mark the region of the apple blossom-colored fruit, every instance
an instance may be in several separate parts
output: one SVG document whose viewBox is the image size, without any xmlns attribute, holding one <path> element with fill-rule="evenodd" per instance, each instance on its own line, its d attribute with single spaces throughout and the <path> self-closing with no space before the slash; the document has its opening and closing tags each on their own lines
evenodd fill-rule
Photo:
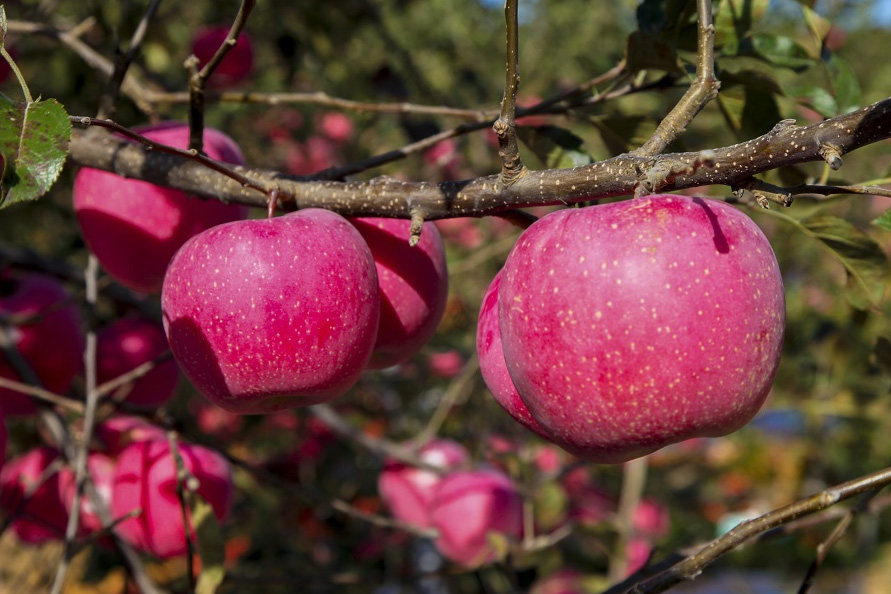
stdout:
<svg viewBox="0 0 891 594">
<path fill-rule="evenodd" d="M 136 549 L 162 559 L 180 556 L 188 552 L 180 499 L 177 493 L 176 465 L 168 441 L 153 440 L 133 443 L 126 447 L 118 456 L 112 480 L 112 516 L 121 517 L 138 508 L 142 511 L 137 517 L 125 520 L 118 526 L 117 533 Z M 226 517 L 232 501 L 233 487 L 230 465 L 221 455 L 207 448 L 180 442 L 177 447 L 185 469 L 197 480 L 196 493 L 210 505 L 217 519 L 221 521 Z"/>
<path fill-rule="evenodd" d="M 335 112 L 330 112 L 322 115 L 319 120 L 318 127 L 319 131 L 329 139 L 337 143 L 346 143 L 354 133 L 352 120 L 343 113 Z"/>
<path fill-rule="evenodd" d="M 95 426 L 94 435 L 104 451 L 111 457 L 115 457 L 129 445 L 135 442 L 154 440 L 167 441 L 167 432 L 160 427 L 152 424 L 142 418 L 128 415 L 117 415 L 109 418 Z"/>
<path fill-rule="evenodd" d="M 162 326 L 143 318 L 135 317 L 118 319 L 102 329 L 97 334 L 97 382 L 101 384 L 114 379 L 164 354 L 169 348 L 165 334 Z M 158 407 L 164 405 L 174 396 L 179 376 L 177 364 L 171 357 L 158 364 L 145 375 L 119 388 L 115 394 L 121 393 L 125 401 L 132 405 L 143 407 Z"/>
<path fill-rule="evenodd" d="M 207 81 L 209 87 L 220 89 L 230 88 L 238 85 L 249 77 L 253 69 L 254 55 L 252 39 L 247 33 L 241 32 L 238 37 L 236 45 L 231 48 Z M 228 36 L 230 27 L 224 25 L 202 28 L 195 33 L 192 48 L 192 52 L 198 60 L 200 68 L 208 63 L 216 53 Z"/>
<path fill-rule="evenodd" d="M 115 465 L 115 460 L 109 456 L 99 452 L 89 452 L 87 459 L 87 469 L 96 493 L 110 511 L 112 492 L 112 482 Z M 84 535 L 99 531 L 103 528 L 98 512 L 85 492 L 80 502 L 79 533 Z M 59 487 L 60 497 L 68 515 L 71 511 L 77 488 L 75 472 L 71 469 L 66 467 L 59 471 Z"/>
<path fill-rule="evenodd" d="M 180 246 L 192 236 L 211 227 L 247 217 L 247 207 L 191 197 L 181 191 L 154 185 L 143 181 L 122 178 L 113 173 L 83 167 L 76 175 L 73 188 L 74 211 L 85 241 L 106 271 L 119 282 L 136 291 L 150 293 L 159 291 L 168 262 Z M 220 131 L 204 128 L 204 150 L 210 158 L 240 166 L 245 161 L 235 142 Z M 156 142 L 182 149 L 188 148 L 189 129 L 186 123 L 169 122 L 134 130 Z"/>
<path fill-rule="evenodd" d="M 370 358 L 377 332 L 380 304 L 377 276 L 371 252 L 357 229 L 341 216 L 322 209 L 308 209 L 276 218 L 235 222 L 215 227 L 189 240 L 172 260 L 163 285 L 161 303 L 163 320 L 172 352 L 185 374 L 208 400 L 226 410 L 244 414 L 266 413 L 328 401 L 345 393 L 355 384 Z"/>
<path fill-rule="evenodd" d="M 456 471 L 446 476 L 440 481 L 430 506 L 431 526 L 440 533 L 434 541 L 435 546 L 444 557 L 465 566 L 473 567 L 496 560 L 499 551 L 493 544 L 493 537 L 506 538 L 510 541 L 519 539 L 522 534 L 523 516 L 523 499 L 509 476 L 497 470 L 482 469 L 467 471 Z"/>
<path fill-rule="evenodd" d="M 670 519 L 668 509 L 659 502 L 649 498 L 644 498 L 638 505 L 632 516 L 632 526 L 634 531 L 637 535 L 650 540 L 657 540 L 663 538 L 668 534 L 670 527 Z"/>
<path fill-rule="evenodd" d="M 14 515 L 11 528 L 21 541 L 31 544 L 38 544 L 61 538 L 65 532 L 68 519 L 68 514 L 60 495 L 58 469 L 53 470 L 50 466 L 59 459 L 58 451 L 48 447 L 38 447 L 6 462 L 0 474 L 0 508 L 9 516 Z"/>
<path fill-rule="evenodd" d="M 448 275 L 444 247 L 440 234 L 433 223 L 428 222 L 423 225 L 419 243 L 414 246 L 409 246 L 410 220 L 375 218 L 359 218 L 350 220 L 368 245 L 374 258 L 380 290 L 380 321 L 374 350 L 368 367 L 372 369 L 380 369 L 404 362 L 413 356 L 434 334 L 444 312 L 448 290 Z"/>
<path fill-rule="evenodd" d="M 378 480 L 378 492 L 395 519 L 423 528 L 430 527 L 430 505 L 437 487 L 443 478 L 442 474 L 423 468 L 419 468 L 397 460 L 387 460 Z M 456 469 L 468 461 L 470 455 L 461 444 L 447 439 L 434 439 L 421 448 L 418 454 L 420 460 L 444 471 Z"/>
<path fill-rule="evenodd" d="M 498 312 L 498 297 L 501 280 L 501 272 L 498 272 L 483 297 L 477 327 L 477 350 L 481 374 L 487 386 L 498 404 L 518 422 L 531 431 L 546 438 L 544 430 L 532 416 L 518 393 L 510 376 L 504 358 Z"/>
<path fill-rule="evenodd" d="M 456 349 L 449 349 L 444 351 L 439 351 L 430 353 L 427 358 L 427 368 L 434 376 L 444 378 L 452 378 L 458 375 L 464 367 L 465 363 L 465 357 Z"/>
<path fill-rule="evenodd" d="M 522 234 L 503 268 L 498 301 L 504 356 L 511 379 L 531 414 L 555 443 L 581 458 L 600 463 L 619 463 L 691 437 L 725 435 L 740 428 L 756 414 L 767 396 L 777 370 L 784 335 L 785 309 L 782 279 L 772 248 L 757 226 L 743 213 L 721 202 L 675 195 L 659 195 L 603 205 L 558 211 L 541 218 Z"/>
<path fill-rule="evenodd" d="M 7 324 L 6 329 L 19 353 L 45 389 L 57 394 L 67 393 L 74 377 L 82 370 L 83 352 L 85 343 L 78 304 L 62 285 L 52 278 L 41 274 L 5 270 L 0 272 L 0 323 Z M 0 406 L 7 416 L 32 414 L 37 409 L 30 397 L 10 389 L 0 388 Z M 0 352 L 0 377 L 22 381 L 14 366 Z"/>
</svg>

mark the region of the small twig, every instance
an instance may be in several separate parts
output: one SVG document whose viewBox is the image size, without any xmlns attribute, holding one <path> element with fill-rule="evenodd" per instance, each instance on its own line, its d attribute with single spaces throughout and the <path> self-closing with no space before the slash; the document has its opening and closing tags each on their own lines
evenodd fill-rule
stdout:
<svg viewBox="0 0 891 594">
<path fill-rule="evenodd" d="M 168 430 L 167 434 L 170 453 L 176 469 L 176 491 L 180 506 L 181 517 L 186 543 L 186 562 L 189 587 L 189 592 L 194 592 L 197 584 L 196 577 L 194 573 L 194 558 L 195 546 L 192 536 L 189 507 L 186 496 L 186 490 L 193 491 L 197 488 L 194 484 L 197 480 L 186 468 L 179 448 L 177 432 L 173 430 Z"/>
<path fill-rule="evenodd" d="M 667 116 L 661 122 L 649 140 L 633 153 L 640 155 L 652 156 L 662 153 L 666 147 L 679 137 L 705 105 L 717 96 L 720 84 L 715 75 L 714 64 L 714 42 L 715 30 L 713 22 L 712 5 L 711 0 L 697 0 L 698 26 L 697 61 L 696 78 L 683 96 Z"/>
<path fill-rule="evenodd" d="M 516 103 L 519 82 L 518 63 L 518 0 L 506 0 L 505 5 L 507 61 L 504 94 L 502 99 L 500 116 L 493 125 L 493 129 L 497 136 L 499 144 L 499 152 L 502 162 L 502 169 L 499 181 L 505 187 L 512 185 L 525 171 L 519 152 L 518 143 L 515 125 Z"/>
<path fill-rule="evenodd" d="M 437 434 L 453 408 L 461 399 L 465 398 L 472 388 L 479 369 L 479 360 L 475 354 L 465 364 L 461 371 L 450 383 L 442 397 L 437 408 L 431 416 L 426 426 L 416 435 L 411 439 L 410 443 L 420 446 L 428 442 Z"/>
<path fill-rule="evenodd" d="M 161 0 L 151 0 L 134 32 L 126 52 L 118 52 L 116 61 L 105 92 L 100 101 L 100 106 L 97 113 L 97 118 L 106 119 L 113 116 L 122 85 L 130 66 L 141 48 L 149 23 L 153 19 Z"/>
<path fill-rule="evenodd" d="M 83 403 L 64 396 L 60 396 L 41 387 L 1 377 L 0 378 L 0 388 L 7 389 L 39 399 L 48 403 L 60 406 L 72 412 L 83 415 L 84 409 Z"/>
<path fill-rule="evenodd" d="M 643 456 L 625 463 L 623 467 L 623 477 L 619 503 L 615 521 L 616 530 L 618 535 L 609 565 L 609 578 L 611 582 L 616 582 L 626 575 L 628 566 L 628 557 L 627 546 L 633 535 L 634 516 L 640 504 L 645 486 L 648 464 L 647 456 Z"/>
</svg>

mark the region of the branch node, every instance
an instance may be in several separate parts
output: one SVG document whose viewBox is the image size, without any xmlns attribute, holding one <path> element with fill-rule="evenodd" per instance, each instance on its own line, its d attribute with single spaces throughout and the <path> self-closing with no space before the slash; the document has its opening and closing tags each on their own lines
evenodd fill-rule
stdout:
<svg viewBox="0 0 891 594">
<path fill-rule="evenodd" d="M 837 171 L 842 165 L 842 161 L 840 149 L 835 145 L 829 143 L 821 142 L 818 151 L 820 155 L 832 170 Z"/>
<path fill-rule="evenodd" d="M 411 219 L 410 232 L 409 245 L 413 247 L 419 243 L 421 236 L 422 229 L 424 221 L 424 214 L 422 209 L 418 208 L 413 208 L 411 211 Z"/>
<path fill-rule="evenodd" d="M 797 122 L 796 120 L 791 118 L 787 118 L 780 121 L 765 135 L 769 139 L 782 132 L 792 127 L 796 126 Z"/>
</svg>

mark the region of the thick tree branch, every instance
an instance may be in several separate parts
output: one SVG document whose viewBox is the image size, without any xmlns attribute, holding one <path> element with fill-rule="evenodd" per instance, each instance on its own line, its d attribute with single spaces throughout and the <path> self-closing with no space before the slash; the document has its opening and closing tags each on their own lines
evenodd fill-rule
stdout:
<svg viewBox="0 0 891 594">
<path fill-rule="evenodd" d="M 653 187 L 650 192 L 667 191 L 718 184 L 736 187 L 752 176 L 784 166 L 823 160 L 820 147 L 831 143 L 840 155 L 891 137 L 891 99 L 887 99 L 851 113 L 808 126 L 782 125 L 753 140 L 709 151 L 668 154 L 653 158 L 627 154 L 589 165 L 570 169 L 531 171 L 509 187 L 500 187 L 498 175 L 453 182 L 407 182 L 388 177 L 356 182 L 316 181 L 266 170 L 236 167 L 232 170 L 252 180 L 254 187 L 277 188 L 280 207 L 290 210 L 311 207 L 325 208 L 350 216 L 379 216 L 410 219 L 413 209 L 422 208 L 427 220 L 457 217 L 493 215 L 514 208 L 574 202 L 631 194 L 652 167 L 659 167 L 675 173 L 664 178 L 664 184 Z M 81 130 L 73 132 L 70 155 L 71 162 L 186 191 L 190 194 L 267 208 L 267 196 L 188 158 L 148 150 L 142 146 L 113 137 L 88 138 Z"/>
</svg>

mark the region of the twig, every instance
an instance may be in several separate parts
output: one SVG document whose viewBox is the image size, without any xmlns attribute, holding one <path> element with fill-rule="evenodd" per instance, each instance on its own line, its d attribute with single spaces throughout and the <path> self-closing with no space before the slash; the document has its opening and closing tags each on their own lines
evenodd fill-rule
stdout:
<svg viewBox="0 0 891 594">
<path fill-rule="evenodd" d="M 768 513 L 758 518 L 741 523 L 721 537 L 712 541 L 695 553 L 674 564 L 666 570 L 627 589 L 619 590 L 630 594 L 653 594 L 666 591 L 681 582 L 691 580 L 698 576 L 706 566 L 728 552 L 742 545 L 754 537 L 805 515 L 821 511 L 857 495 L 882 488 L 891 483 L 891 467 L 881 470 L 835 486 L 824 490 L 812 496 Z"/>
<path fill-rule="evenodd" d="M 697 61 L 696 78 L 687 91 L 667 116 L 661 122 L 652 136 L 645 144 L 634 152 L 639 155 L 653 156 L 662 152 L 670 144 L 681 135 L 690 123 L 704 106 L 717 96 L 720 84 L 715 75 L 714 64 L 714 30 L 711 0 L 697 0 L 698 26 Z"/>
<path fill-rule="evenodd" d="M 504 93 L 501 105 L 500 117 L 494 122 L 493 129 L 499 141 L 499 155 L 502 161 L 502 168 L 499 183 L 504 186 L 511 186 L 525 171 L 519 152 L 515 123 L 516 103 L 519 82 L 518 63 L 518 0 L 506 0 L 505 5 L 507 62 L 506 71 Z"/>
<path fill-rule="evenodd" d="M 419 447 L 432 439 L 437 433 L 453 408 L 460 399 L 465 398 L 472 386 L 479 370 L 479 362 L 478 357 L 474 355 L 466 362 L 461 371 L 451 382 L 443 395 L 437 408 L 431 416 L 426 426 L 416 435 L 411 439 L 411 443 Z"/>
<path fill-rule="evenodd" d="M 627 462 L 623 467 L 623 477 L 619 505 L 615 520 L 618 536 L 609 566 L 609 578 L 611 582 L 619 581 L 627 572 L 628 564 L 627 545 L 633 535 L 633 528 L 634 516 L 640 504 L 645 486 L 648 464 L 647 457 L 644 456 Z"/>
</svg>

